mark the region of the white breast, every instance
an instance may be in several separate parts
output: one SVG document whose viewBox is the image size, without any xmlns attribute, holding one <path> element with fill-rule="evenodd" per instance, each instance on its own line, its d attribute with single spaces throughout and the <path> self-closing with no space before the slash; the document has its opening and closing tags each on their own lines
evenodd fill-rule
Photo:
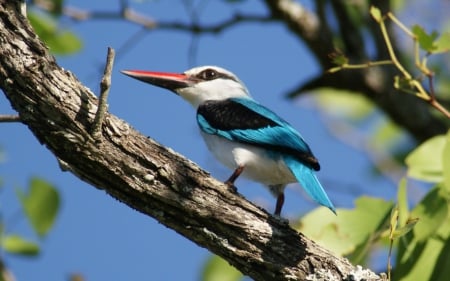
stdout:
<svg viewBox="0 0 450 281">
<path fill-rule="evenodd" d="M 266 185 L 285 185 L 297 181 L 285 164 L 281 157 L 275 153 L 269 153 L 264 149 L 250 145 L 230 141 L 224 138 L 214 135 L 212 135 L 201 132 L 201 134 L 205 141 L 209 149 L 218 160 L 226 166 L 233 170 L 242 164 L 244 167 L 243 176 Z"/>
</svg>

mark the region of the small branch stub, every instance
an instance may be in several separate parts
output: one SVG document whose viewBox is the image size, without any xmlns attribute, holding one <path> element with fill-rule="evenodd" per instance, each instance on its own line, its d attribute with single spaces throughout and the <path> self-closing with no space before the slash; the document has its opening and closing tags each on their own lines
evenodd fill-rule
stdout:
<svg viewBox="0 0 450 281">
<path fill-rule="evenodd" d="M 103 77 L 100 84 L 100 89 L 101 91 L 99 99 L 98 108 L 92 127 L 91 135 L 95 140 L 99 140 L 100 136 L 101 129 L 105 113 L 107 110 L 107 100 L 111 84 L 111 77 L 113 66 L 114 59 L 115 55 L 115 50 L 108 46 L 108 51 L 106 63 Z"/>
</svg>

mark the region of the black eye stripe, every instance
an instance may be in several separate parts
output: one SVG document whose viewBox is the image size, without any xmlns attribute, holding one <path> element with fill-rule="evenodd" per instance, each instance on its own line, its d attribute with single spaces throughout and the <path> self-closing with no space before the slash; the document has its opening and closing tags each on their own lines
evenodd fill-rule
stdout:
<svg viewBox="0 0 450 281">
<path fill-rule="evenodd" d="M 217 70 L 210 68 L 209 68 L 202 71 L 196 75 L 196 78 L 203 80 L 208 81 L 220 78 L 229 79 L 235 81 L 237 80 L 232 76 L 228 75 L 224 73 L 218 72 Z"/>
<path fill-rule="evenodd" d="M 213 69 L 209 69 L 209 68 L 200 72 L 196 77 L 202 80 L 213 80 L 219 77 L 219 76 L 218 72 Z"/>
</svg>

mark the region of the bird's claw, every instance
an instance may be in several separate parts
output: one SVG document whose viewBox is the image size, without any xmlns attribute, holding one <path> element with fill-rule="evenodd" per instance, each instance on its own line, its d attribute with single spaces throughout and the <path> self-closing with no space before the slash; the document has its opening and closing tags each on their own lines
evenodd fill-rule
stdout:
<svg viewBox="0 0 450 281">
<path fill-rule="evenodd" d="M 234 184 L 234 183 L 230 181 L 226 181 L 225 183 L 228 187 L 233 193 L 237 193 L 237 188 Z"/>
</svg>

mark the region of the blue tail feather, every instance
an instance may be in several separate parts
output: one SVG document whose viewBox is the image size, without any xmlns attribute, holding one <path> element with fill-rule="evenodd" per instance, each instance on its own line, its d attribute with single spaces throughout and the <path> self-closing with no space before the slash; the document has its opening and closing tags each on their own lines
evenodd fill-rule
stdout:
<svg viewBox="0 0 450 281">
<path fill-rule="evenodd" d="M 316 176 L 313 170 L 303 164 L 293 157 L 288 155 L 284 157 L 284 161 L 308 195 L 314 200 L 318 203 L 328 208 L 336 214 L 335 208 L 333 204 L 328 197 L 326 193 Z"/>
</svg>

